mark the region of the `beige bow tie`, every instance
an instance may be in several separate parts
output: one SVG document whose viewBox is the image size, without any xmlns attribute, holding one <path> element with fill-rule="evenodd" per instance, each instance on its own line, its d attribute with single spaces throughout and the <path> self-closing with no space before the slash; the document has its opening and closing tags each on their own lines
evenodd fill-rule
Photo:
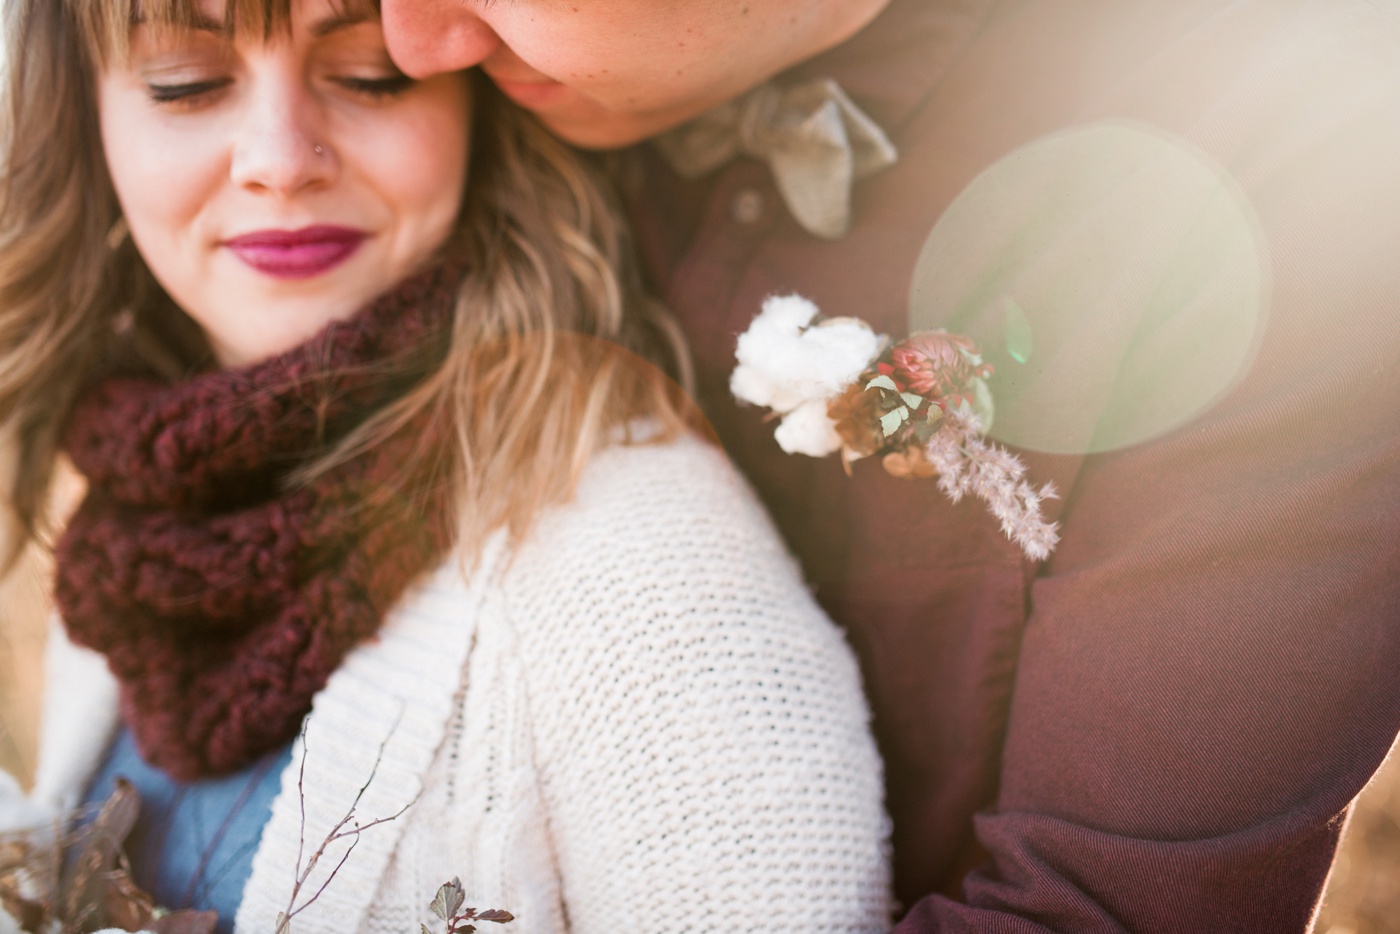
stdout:
<svg viewBox="0 0 1400 934">
<path fill-rule="evenodd" d="M 783 200 L 797 221 L 808 231 L 825 239 L 841 238 L 849 228 L 851 191 L 854 182 L 894 164 L 898 151 L 877 124 L 862 112 L 832 79 L 818 79 L 783 89 L 768 83 L 655 139 L 655 144 L 666 159 L 684 177 L 697 179 L 743 154 L 768 162 Z"/>
</svg>

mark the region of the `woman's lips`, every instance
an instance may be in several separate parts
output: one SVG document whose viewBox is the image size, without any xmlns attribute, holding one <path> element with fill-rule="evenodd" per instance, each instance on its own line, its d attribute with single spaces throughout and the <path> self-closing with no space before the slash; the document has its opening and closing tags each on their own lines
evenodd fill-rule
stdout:
<svg viewBox="0 0 1400 934">
<path fill-rule="evenodd" d="M 295 230 L 268 230 L 256 231 L 226 240 L 223 244 L 247 265 L 260 272 L 277 278 L 290 279 L 310 278 L 324 273 L 346 261 L 369 236 L 366 232 L 346 227 L 319 225 Z"/>
</svg>

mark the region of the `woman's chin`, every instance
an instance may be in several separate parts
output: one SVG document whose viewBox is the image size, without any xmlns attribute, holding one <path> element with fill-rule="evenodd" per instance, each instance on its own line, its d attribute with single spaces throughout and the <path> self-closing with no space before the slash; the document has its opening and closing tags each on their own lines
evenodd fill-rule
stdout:
<svg viewBox="0 0 1400 934">
<path fill-rule="evenodd" d="M 217 328 L 200 322 L 210 342 L 219 365 L 226 369 L 247 367 L 282 354 L 307 342 L 333 322 L 347 319 L 367 302 L 342 295 L 338 297 L 284 297 L 277 299 L 249 300 L 242 316 L 232 312 L 221 314 L 220 318 L 232 318 L 237 326 L 230 328 Z"/>
<path fill-rule="evenodd" d="M 391 288 L 403 277 L 386 276 L 384 261 L 346 263 L 315 277 L 287 277 L 265 274 L 233 260 L 203 283 L 195 295 L 175 296 L 177 303 L 206 335 L 222 368 L 244 367 L 292 349 L 309 340 L 331 323 L 347 319 Z"/>
</svg>

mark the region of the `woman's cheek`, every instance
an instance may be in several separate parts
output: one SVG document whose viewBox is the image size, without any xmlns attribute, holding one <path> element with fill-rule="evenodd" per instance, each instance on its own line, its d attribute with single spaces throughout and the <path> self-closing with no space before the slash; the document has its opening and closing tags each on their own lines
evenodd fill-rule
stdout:
<svg viewBox="0 0 1400 934">
<path fill-rule="evenodd" d="M 465 187 L 468 156 L 468 105 L 464 88 L 457 93 L 435 96 L 398 112 L 393 125 L 378 124 L 369 134 L 364 150 L 377 187 L 391 203 L 402 224 L 405 239 L 400 246 L 406 262 L 416 262 L 436 249 L 449 235 L 460 208 Z"/>
<path fill-rule="evenodd" d="M 111 181 L 130 230 L 153 272 L 162 280 L 179 279 L 181 269 L 198 251 L 196 222 L 206 203 L 217 192 L 217 166 L 223 162 L 211 135 L 174 127 L 150 106 L 143 93 L 126 91 L 104 95 L 101 109 L 103 145 Z"/>
</svg>

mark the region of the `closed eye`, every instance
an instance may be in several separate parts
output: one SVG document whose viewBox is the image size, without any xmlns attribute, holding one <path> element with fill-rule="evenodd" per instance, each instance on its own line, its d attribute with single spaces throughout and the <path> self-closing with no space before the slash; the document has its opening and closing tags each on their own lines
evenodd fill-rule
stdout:
<svg viewBox="0 0 1400 934">
<path fill-rule="evenodd" d="M 175 84 L 163 84 L 147 83 L 147 93 L 151 100 L 157 103 L 192 102 L 226 87 L 231 81 L 226 78 Z"/>
<path fill-rule="evenodd" d="M 396 96 L 405 92 L 417 82 L 406 75 L 394 75 L 378 78 L 343 77 L 335 79 L 340 86 L 357 93 L 376 98 Z"/>
</svg>

